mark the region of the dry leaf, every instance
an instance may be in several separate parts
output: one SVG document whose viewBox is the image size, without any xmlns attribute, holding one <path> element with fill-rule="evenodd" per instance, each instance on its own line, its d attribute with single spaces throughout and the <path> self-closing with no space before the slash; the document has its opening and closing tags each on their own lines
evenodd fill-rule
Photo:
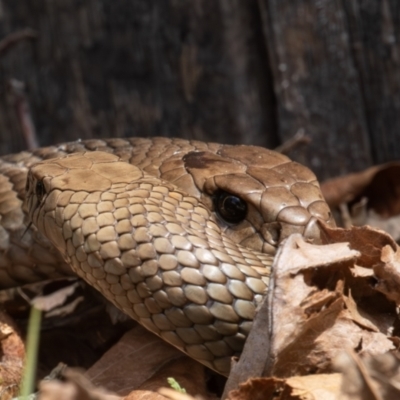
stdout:
<svg viewBox="0 0 400 400">
<path fill-rule="evenodd" d="M 357 264 L 366 267 L 371 267 L 376 263 L 380 262 L 381 253 L 383 246 L 390 245 L 393 249 L 397 249 L 397 244 L 390 235 L 383 231 L 366 226 L 360 227 L 353 227 L 348 229 L 336 228 L 331 228 L 325 224 L 319 223 L 321 230 L 321 238 L 324 244 L 325 243 L 349 242 L 350 248 L 360 252 L 360 257 L 358 260 Z"/>
<path fill-rule="evenodd" d="M 380 263 L 375 265 L 373 269 L 377 280 L 375 287 L 375 289 L 383 293 L 390 299 L 396 302 L 397 305 L 400 305 L 400 252 L 398 248 L 395 252 L 391 246 L 388 245 L 383 248 L 382 253 L 381 259 L 384 264 Z"/>
<path fill-rule="evenodd" d="M 168 400 L 168 398 L 159 393 L 151 391 L 143 390 L 134 390 L 134 391 L 130 393 L 130 394 L 123 398 L 123 400 Z"/>
<path fill-rule="evenodd" d="M 285 386 L 279 400 L 337 400 L 337 397 L 340 392 L 342 381 L 342 375 L 337 373 L 335 374 L 324 374 L 305 376 L 299 377 L 299 376 L 288 378 L 285 382 Z"/>
<path fill-rule="evenodd" d="M 35 297 L 30 303 L 36 308 L 43 311 L 49 311 L 63 304 L 69 296 L 73 294 L 80 285 L 80 282 L 74 282 L 67 286 L 62 288 L 48 295 L 44 296 L 45 295 Z"/>
<path fill-rule="evenodd" d="M 195 396 L 195 397 L 188 395 L 189 394 L 179 392 L 173 389 L 167 388 L 160 388 L 158 392 L 162 395 L 169 400 L 200 400 L 204 399 L 200 396 Z"/>
<path fill-rule="evenodd" d="M 365 227 L 348 230 L 338 229 L 329 230 L 329 237 L 338 240 L 346 239 L 350 241 L 348 252 L 355 256 L 352 260 L 345 255 L 345 249 L 335 252 L 330 246 L 313 246 L 320 249 L 321 266 L 313 270 L 308 266 L 315 265 L 318 257 L 312 262 L 303 264 L 302 273 L 292 277 L 283 275 L 284 280 L 278 293 L 274 288 L 275 308 L 271 304 L 273 317 L 271 338 L 272 357 L 276 356 L 275 363 L 270 370 L 278 376 L 289 376 L 281 374 L 304 374 L 308 371 L 329 371 L 332 358 L 343 348 L 356 348 L 359 353 L 367 352 L 373 354 L 379 354 L 394 348 L 388 334 L 393 327 L 397 318 L 395 306 L 371 287 L 370 278 L 354 278 L 350 272 L 356 263 L 367 269 L 382 263 L 380 259 L 383 247 L 398 248 L 391 238 L 385 233 Z M 298 256 L 298 250 L 283 249 L 274 267 L 278 270 L 277 277 L 288 269 L 288 264 L 295 270 L 293 266 L 301 260 L 302 255 Z M 305 246 L 300 240 L 296 243 L 304 253 L 310 245 Z M 326 304 L 321 303 L 321 298 L 326 298 Z M 275 289 L 279 285 L 275 280 Z M 319 294 L 313 293 L 318 288 Z M 312 255 L 309 250 L 306 255 Z"/>
<path fill-rule="evenodd" d="M 258 399 L 262 400 L 266 399 L 283 400 L 336 400 L 340 393 L 342 378 L 341 374 L 336 373 L 334 374 L 326 374 L 303 376 L 297 376 L 289 378 L 285 380 L 274 378 L 258 378 L 250 379 L 239 387 L 238 389 L 230 392 L 227 398 L 230 400 L 253 400 Z"/>
<path fill-rule="evenodd" d="M 382 354 L 373 356 L 369 355 L 360 356 L 352 352 L 343 352 L 334 359 L 334 364 L 337 370 L 341 372 L 343 376 L 341 394 L 338 398 L 341 400 L 381 400 L 386 399 L 388 400 L 400 398 L 400 361 L 399 356 L 391 353 Z"/>
<path fill-rule="evenodd" d="M 0 399 L 7 400 L 12 398 L 17 395 L 22 374 L 25 354 L 25 349 L 23 341 L 18 333 L 15 325 L 11 318 L 1 311 L 0 316 L 0 335 L 1 339 L 0 343 L 1 347 L 0 376 Z"/>
<path fill-rule="evenodd" d="M 238 389 L 230 391 L 227 397 L 228 400 L 263 400 L 273 398 L 274 393 L 278 393 L 282 391 L 284 383 L 284 380 L 279 379 L 275 378 L 253 378 L 239 385 Z M 224 395 L 222 398 L 225 399 Z"/>
<path fill-rule="evenodd" d="M 179 351 L 142 327 L 137 326 L 123 336 L 119 342 L 112 348 L 92 367 L 87 371 L 86 375 L 95 385 L 102 386 L 121 395 L 126 395 L 135 390 L 147 390 L 155 392 L 160 388 L 168 385 L 167 378 L 172 377 L 191 394 L 199 394 L 206 397 L 207 393 L 205 382 L 204 367 L 200 364 L 184 355 Z"/>
<path fill-rule="evenodd" d="M 314 370 L 319 363 L 312 358 L 308 360 L 307 356 L 316 346 L 315 341 L 318 336 L 332 325 L 344 306 L 340 292 L 323 290 L 306 282 L 304 274 L 308 275 L 317 269 L 327 268 L 336 263 L 349 263 L 355 260 L 359 255 L 358 251 L 350 250 L 346 243 L 338 243 L 328 246 L 317 246 L 306 243 L 299 235 L 292 235 L 280 249 L 275 259 L 268 294 L 257 313 L 253 326 L 238 363 L 232 366 L 230 375 L 225 390 L 225 394 L 249 378 L 264 375 L 288 376 L 299 373 L 303 374 L 310 370 Z M 329 365 L 329 358 L 325 363 Z"/>
<path fill-rule="evenodd" d="M 362 329 L 352 322 L 345 307 L 343 288 L 343 282 L 344 276 L 341 270 L 353 262 L 361 255 L 356 251 L 350 249 L 346 243 L 337 243 L 325 246 L 317 246 L 305 243 L 300 236 L 292 235 L 278 253 L 274 263 L 274 269 L 273 284 L 269 292 L 271 315 L 270 334 L 271 340 L 269 362 L 266 371 L 270 374 L 281 377 L 290 376 L 299 374 L 303 375 L 313 371 L 329 371 L 330 361 L 337 351 L 346 344 L 351 347 L 356 347 L 361 339 Z M 329 277 L 320 287 L 312 283 L 315 274 L 321 273 Z"/>
<path fill-rule="evenodd" d="M 282 377 L 332 371 L 332 359 L 344 348 L 356 349 L 359 354 L 365 353 L 378 354 L 394 349 L 394 342 L 399 339 L 391 338 L 397 319 L 397 311 L 392 297 L 400 292 L 396 286 L 400 279 L 393 277 L 398 255 L 396 243 L 385 233 L 368 227 L 348 229 L 329 229 L 325 227 L 323 236 L 328 245 L 314 245 L 306 243 L 300 235 L 292 235 L 278 252 L 274 262 L 272 277 L 267 298 L 258 313 L 243 352 L 238 363 L 232 367 L 232 371 L 228 381 L 228 390 L 232 389 L 249 377 L 261 375 L 260 360 L 264 360 L 264 375 Z M 377 271 L 381 273 L 380 285 L 374 286 L 379 278 Z M 393 285 L 385 284 L 386 291 L 383 290 L 383 283 L 388 281 Z M 350 243 L 331 243 L 345 240 Z M 260 316 L 263 323 L 258 323 Z"/>
<path fill-rule="evenodd" d="M 79 372 L 71 369 L 67 369 L 62 373 L 66 381 L 62 382 L 57 380 L 44 380 L 40 382 L 39 389 L 40 393 L 39 400 L 123 400 L 122 397 L 109 393 L 102 389 L 97 388 Z"/>
<path fill-rule="evenodd" d="M 361 172 L 333 179 L 326 181 L 321 184 L 321 189 L 328 203 L 336 216 L 336 221 L 342 226 L 349 227 L 353 225 L 368 225 L 387 231 L 398 243 L 400 240 L 400 228 L 399 224 L 400 218 L 400 162 L 393 162 L 373 167 Z"/>
<path fill-rule="evenodd" d="M 362 172 L 350 174 L 346 176 L 331 179 L 326 181 L 321 184 L 321 189 L 324 196 L 331 208 L 336 208 L 342 203 L 347 203 L 354 202 L 364 197 L 367 199 L 368 207 L 372 209 L 379 214 L 386 217 L 393 215 L 398 215 L 400 212 L 400 162 L 392 162 L 385 164 L 372 167 Z"/>
<path fill-rule="evenodd" d="M 386 218 L 382 217 L 376 213 L 372 210 L 368 210 L 366 215 L 361 224 L 366 224 L 385 231 L 398 243 L 400 242 L 400 215 L 393 216 Z"/>
</svg>

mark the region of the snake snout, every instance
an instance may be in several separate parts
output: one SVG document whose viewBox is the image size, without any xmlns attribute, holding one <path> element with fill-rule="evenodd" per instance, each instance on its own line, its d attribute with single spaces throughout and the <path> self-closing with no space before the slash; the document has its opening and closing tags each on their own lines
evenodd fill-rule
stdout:
<svg viewBox="0 0 400 400">
<path fill-rule="evenodd" d="M 262 230 L 262 235 L 265 241 L 263 252 L 270 253 L 272 247 L 276 248 L 281 242 L 292 234 L 297 233 L 301 234 L 305 239 L 314 244 L 321 244 L 321 232 L 319 224 L 318 225 L 319 218 L 312 216 L 310 217 L 306 224 L 298 225 L 287 222 L 280 222 L 264 223 Z"/>
<path fill-rule="evenodd" d="M 280 226 L 278 244 L 289 236 L 294 233 L 299 233 L 307 240 L 315 244 L 321 244 L 321 228 L 317 221 L 322 221 L 331 226 L 335 226 L 335 223 L 328 205 L 322 200 L 317 200 L 307 205 L 298 205 L 282 208 L 277 215 L 276 220 Z"/>
</svg>

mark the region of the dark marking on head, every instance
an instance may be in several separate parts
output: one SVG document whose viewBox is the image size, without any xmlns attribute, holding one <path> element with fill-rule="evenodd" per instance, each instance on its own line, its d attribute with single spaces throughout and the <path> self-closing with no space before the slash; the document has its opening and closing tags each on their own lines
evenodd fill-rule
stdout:
<svg viewBox="0 0 400 400">
<path fill-rule="evenodd" d="M 190 169 L 194 168 L 197 169 L 206 169 L 212 167 L 216 163 L 229 163 L 229 161 L 215 154 L 208 152 L 191 152 L 187 154 L 183 158 L 185 168 Z"/>
</svg>

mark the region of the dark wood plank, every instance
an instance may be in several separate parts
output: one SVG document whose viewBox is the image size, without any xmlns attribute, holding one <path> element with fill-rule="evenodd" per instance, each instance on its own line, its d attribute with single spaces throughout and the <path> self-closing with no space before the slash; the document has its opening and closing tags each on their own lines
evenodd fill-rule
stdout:
<svg viewBox="0 0 400 400">
<path fill-rule="evenodd" d="M 362 93 L 358 72 L 354 65 L 345 15 L 342 2 L 317 2 L 313 0 L 259 0 L 270 56 L 278 107 L 278 120 L 279 130 L 282 140 L 287 140 L 300 130 L 311 136 L 312 142 L 308 147 L 304 147 L 292 154 L 295 159 L 309 166 L 322 178 L 364 168 L 371 163 L 370 146 Z"/>
<path fill-rule="evenodd" d="M 349 23 L 354 57 L 359 73 L 364 95 L 366 115 L 370 133 L 372 154 L 375 163 L 379 163 L 400 158 L 400 4 L 398 0 L 367 1 L 363 0 L 352 0 L 343 2 Z"/>
<path fill-rule="evenodd" d="M 220 0 L 182 1 L 105 0 L 16 2 L 12 0 L 3 0 L 2 23 L 0 27 L 0 38 L 19 29 L 30 27 L 39 34 L 35 41 L 20 43 L 0 57 L 0 92 L 8 94 L 8 80 L 15 78 L 25 83 L 35 125 L 38 131 L 41 145 L 67 140 L 97 136 L 174 136 L 231 143 L 249 143 L 266 145 L 270 147 L 277 145 L 273 91 L 257 2 L 253 0 L 246 2 Z M 24 148 L 21 132 L 15 113 L 12 95 L 2 95 L 0 99 L 0 151 L 4 153 Z"/>
</svg>

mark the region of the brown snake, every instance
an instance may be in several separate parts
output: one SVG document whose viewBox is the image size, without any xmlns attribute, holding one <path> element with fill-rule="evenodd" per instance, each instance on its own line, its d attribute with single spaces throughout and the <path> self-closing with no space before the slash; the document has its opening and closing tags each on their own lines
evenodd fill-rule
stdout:
<svg viewBox="0 0 400 400">
<path fill-rule="evenodd" d="M 69 273 L 67 262 L 77 274 L 97 289 L 120 309 L 150 330 L 198 361 L 223 374 L 229 373 L 231 355 L 239 355 L 251 327 L 256 309 L 267 289 L 273 257 L 280 242 L 292 233 L 300 233 L 317 243 L 319 239 L 318 219 L 334 225 L 329 208 L 325 202 L 314 174 L 305 167 L 276 152 L 253 146 L 233 146 L 178 139 L 157 138 L 149 139 L 133 138 L 79 141 L 3 157 L 0 161 L 0 286 L 5 288 Z M 20 239 L 28 220 L 21 208 L 24 197 L 26 174 L 32 165 L 27 182 L 26 210 L 37 229 L 33 227 Z"/>
</svg>

